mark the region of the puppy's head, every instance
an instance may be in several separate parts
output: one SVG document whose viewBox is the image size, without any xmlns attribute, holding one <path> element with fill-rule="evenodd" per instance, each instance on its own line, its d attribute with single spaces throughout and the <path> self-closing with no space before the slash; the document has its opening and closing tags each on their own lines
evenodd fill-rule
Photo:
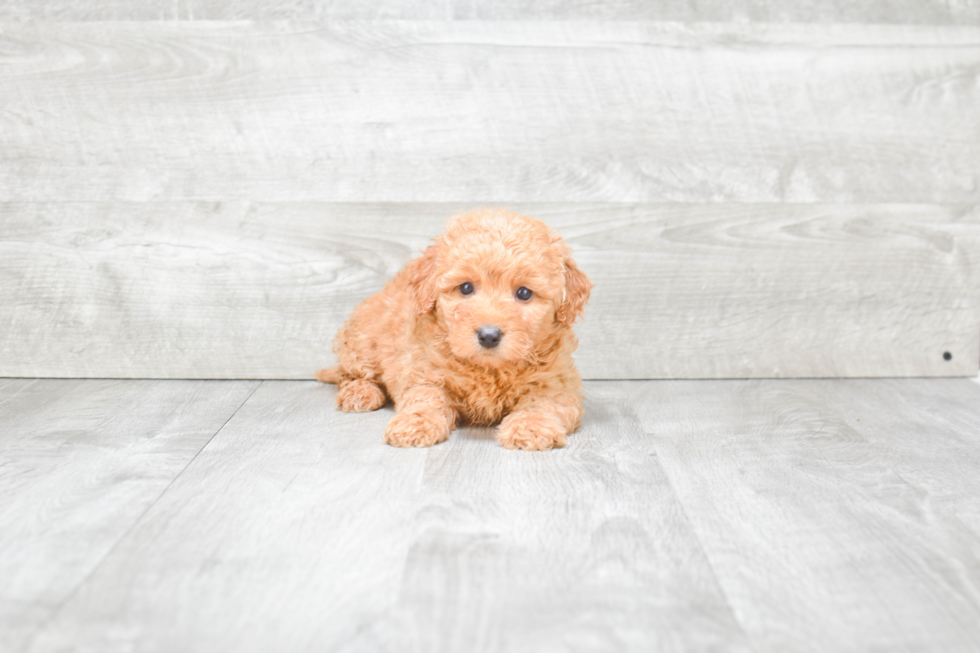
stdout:
<svg viewBox="0 0 980 653">
<path fill-rule="evenodd" d="M 409 287 L 419 313 L 433 313 L 454 355 L 477 364 L 496 367 L 520 360 L 533 359 L 537 344 L 545 342 L 558 331 L 569 328 L 581 315 L 593 285 L 570 257 L 570 250 L 561 238 L 540 221 L 502 209 L 482 209 L 461 214 L 450 219 L 446 230 L 410 268 Z"/>
</svg>

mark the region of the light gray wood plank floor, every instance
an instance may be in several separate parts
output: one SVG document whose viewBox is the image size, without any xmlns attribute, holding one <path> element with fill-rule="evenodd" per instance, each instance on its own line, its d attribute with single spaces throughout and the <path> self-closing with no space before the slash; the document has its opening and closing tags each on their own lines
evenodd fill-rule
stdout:
<svg viewBox="0 0 980 653">
<path fill-rule="evenodd" d="M 256 388 L 258 382 L 146 381 L 89 380 L 85 381 L 0 379 L 0 651 L 23 650 L 34 632 L 64 604 L 217 431 Z"/>
<path fill-rule="evenodd" d="M 0 578 L 0 649 L 15 651 L 325 651 L 752 650 L 756 651 L 977 650 L 980 641 L 980 385 L 964 379 L 675 381 L 587 382 L 585 422 L 563 450 L 528 454 L 501 449 L 486 428 L 461 428 L 448 442 L 427 450 L 400 450 L 383 445 L 380 433 L 392 410 L 352 416 L 334 410 L 334 387 L 304 382 L 73 381 L 0 380 Z"/>
</svg>

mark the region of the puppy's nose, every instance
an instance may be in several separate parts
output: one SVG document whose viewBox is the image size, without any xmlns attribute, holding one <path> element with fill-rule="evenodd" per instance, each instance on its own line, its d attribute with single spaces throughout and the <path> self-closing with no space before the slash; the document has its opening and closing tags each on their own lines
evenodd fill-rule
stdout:
<svg viewBox="0 0 980 653">
<path fill-rule="evenodd" d="M 503 334 L 499 328 L 490 326 L 483 325 L 477 331 L 477 335 L 480 345 L 485 348 L 494 348 L 499 344 L 503 336 Z"/>
</svg>

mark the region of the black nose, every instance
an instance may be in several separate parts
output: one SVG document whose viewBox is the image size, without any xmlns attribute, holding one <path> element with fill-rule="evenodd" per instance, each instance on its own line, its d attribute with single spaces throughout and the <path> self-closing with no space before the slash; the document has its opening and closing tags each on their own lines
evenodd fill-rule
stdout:
<svg viewBox="0 0 980 653">
<path fill-rule="evenodd" d="M 481 346 L 485 348 L 494 348 L 499 344 L 503 336 L 503 334 L 499 328 L 490 326 L 481 326 L 477 331 L 478 340 Z"/>
</svg>

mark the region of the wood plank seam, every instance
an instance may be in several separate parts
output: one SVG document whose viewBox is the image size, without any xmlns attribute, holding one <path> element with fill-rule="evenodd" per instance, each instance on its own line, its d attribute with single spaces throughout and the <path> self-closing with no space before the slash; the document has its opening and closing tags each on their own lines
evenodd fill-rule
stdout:
<svg viewBox="0 0 980 653">
<path fill-rule="evenodd" d="M 740 619 L 738 613 L 734 608 L 730 597 L 716 570 L 715 565 L 699 535 L 695 539 L 699 551 L 724 601 L 733 621 L 738 625 L 745 639 L 752 646 L 751 636 Z M 660 455 L 658 450 L 657 455 L 657 465 L 660 469 L 666 482 L 680 509 L 689 530 L 697 535 L 698 531 L 691 519 L 686 505 L 677 489 L 671 476 L 666 468 L 660 464 Z M 637 427 L 645 436 L 649 438 L 655 447 L 660 436 L 645 429 L 642 421 L 636 413 L 631 408 L 630 417 L 636 420 Z"/>
<path fill-rule="evenodd" d="M 241 409 L 265 381 L 260 380 L 241 403 L 213 434 L 209 437 L 207 441 L 169 482 L 151 503 L 150 501 L 140 514 L 115 541 L 102 557 L 68 593 L 60 600 L 55 608 L 48 613 L 44 620 L 35 630 L 28 645 L 27 650 L 32 649 L 37 639 L 57 617 L 62 610 L 76 595 L 113 554 L 119 546 L 130 534 L 194 461 Z"/>
</svg>

